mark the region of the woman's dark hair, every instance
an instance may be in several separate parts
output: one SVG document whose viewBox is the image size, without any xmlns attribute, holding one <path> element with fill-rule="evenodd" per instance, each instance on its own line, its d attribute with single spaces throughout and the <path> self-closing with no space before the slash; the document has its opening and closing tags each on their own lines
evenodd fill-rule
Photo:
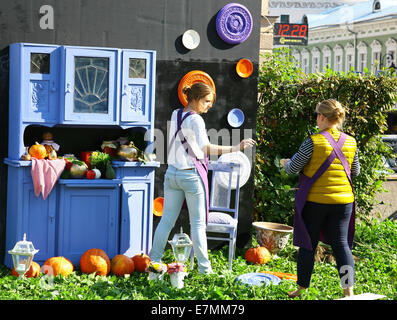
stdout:
<svg viewBox="0 0 397 320">
<path fill-rule="evenodd" d="M 197 82 L 190 86 L 185 86 L 182 91 L 187 97 L 187 101 L 190 102 L 195 99 L 199 100 L 212 93 L 213 95 L 213 102 L 215 102 L 216 95 L 212 87 L 202 82 Z"/>
</svg>

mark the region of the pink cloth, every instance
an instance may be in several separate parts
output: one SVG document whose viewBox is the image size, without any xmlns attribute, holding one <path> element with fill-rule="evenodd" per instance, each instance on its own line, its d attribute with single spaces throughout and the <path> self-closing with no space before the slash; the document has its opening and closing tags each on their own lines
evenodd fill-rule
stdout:
<svg viewBox="0 0 397 320">
<path fill-rule="evenodd" d="M 46 199 L 65 168 L 66 162 L 62 159 L 49 160 L 43 159 L 37 159 L 32 157 L 32 165 L 31 172 L 35 194 L 38 198 L 41 192 L 44 199 Z"/>
</svg>

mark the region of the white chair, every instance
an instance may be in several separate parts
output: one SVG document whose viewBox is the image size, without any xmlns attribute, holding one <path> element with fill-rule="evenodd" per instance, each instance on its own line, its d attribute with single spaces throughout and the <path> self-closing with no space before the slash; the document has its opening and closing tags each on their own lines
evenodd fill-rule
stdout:
<svg viewBox="0 0 397 320">
<path fill-rule="evenodd" d="M 233 163 L 210 161 L 209 166 L 209 173 L 212 172 L 210 187 L 209 216 L 207 227 L 207 240 L 229 241 L 229 252 L 228 261 L 230 270 L 232 267 L 232 263 L 235 253 L 237 233 L 238 218 L 239 200 L 240 172 L 240 163 Z M 191 258 L 191 269 L 193 269 L 194 257 L 194 253 L 192 249 Z M 212 233 L 220 233 L 220 236 L 213 236 Z M 232 193 L 234 193 L 234 200 L 232 204 Z"/>
</svg>

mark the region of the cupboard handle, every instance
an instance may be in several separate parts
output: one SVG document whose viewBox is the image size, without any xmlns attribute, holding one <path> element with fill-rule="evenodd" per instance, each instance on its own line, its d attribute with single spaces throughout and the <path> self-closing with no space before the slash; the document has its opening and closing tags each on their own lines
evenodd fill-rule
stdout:
<svg viewBox="0 0 397 320">
<path fill-rule="evenodd" d="M 56 88 L 55 81 L 52 81 L 52 85 L 51 90 L 52 92 L 56 92 Z"/>
<path fill-rule="evenodd" d="M 127 91 L 126 93 L 128 87 L 129 86 L 125 85 L 124 86 L 122 95 L 124 96 L 127 95 Z"/>
</svg>

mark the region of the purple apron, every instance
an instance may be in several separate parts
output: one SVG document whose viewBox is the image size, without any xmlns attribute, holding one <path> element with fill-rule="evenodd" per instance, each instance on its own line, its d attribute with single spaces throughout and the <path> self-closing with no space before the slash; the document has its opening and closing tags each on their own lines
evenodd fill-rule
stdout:
<svg viewBox="0 0 397 320">
<path fill-rule="evenodd" d="M 206 205 L 206 224 L 208 223 L 209 207 L 209 197 L 208 174 L 208 165 L 209 159 L 207 155 L 203 160 L 198 160 L 183 134 L 181 128 L 182 123 L 186 118 L 195 113 L 192 111 L 187 112 L 182 118 L 182 114 L 185 108 L 178 109 L 177 118 L 177 128 L 175 133 L 170 143 L 170 147 L 173 143 L 178 134 L 181 142 L 186 148 L 185 150 L 192 160 L 196 168 L 203 183 L 205 189 Z"/>
<path fill-rule="evenodd" d="M 320 132 L 327 140 L 333 148 L 333 150 L 329 156 L 311 178 L 308 177 L 302 173 L 300 173 L 299 180 L 299 187 L 295 194 L 295 205 L 294 222 L 293 243 L 295 246 L 302 247 L 308 250 L 313 250 L 310 237 L 302 217 L 302 213 L 310 189 L 313 184 L 327 169 L 332 163 L 336 157 L 341 161 L 351 186 L 353 193 L 354 193 L 351 177 L 350 168 L 347 160 L 341 149 L 346 139 L 346 134 L 342 132 L 337 143 L 331 134 L 326 131 Z M 355 229 L 355 202 L 353 202 L 353 207 L 348 230 L 348 243 L 351 250 L 352 247 Z M 320 240 L 329 245 L 329 240 L 323 230 L 320 234 Z"/>
</svg>

